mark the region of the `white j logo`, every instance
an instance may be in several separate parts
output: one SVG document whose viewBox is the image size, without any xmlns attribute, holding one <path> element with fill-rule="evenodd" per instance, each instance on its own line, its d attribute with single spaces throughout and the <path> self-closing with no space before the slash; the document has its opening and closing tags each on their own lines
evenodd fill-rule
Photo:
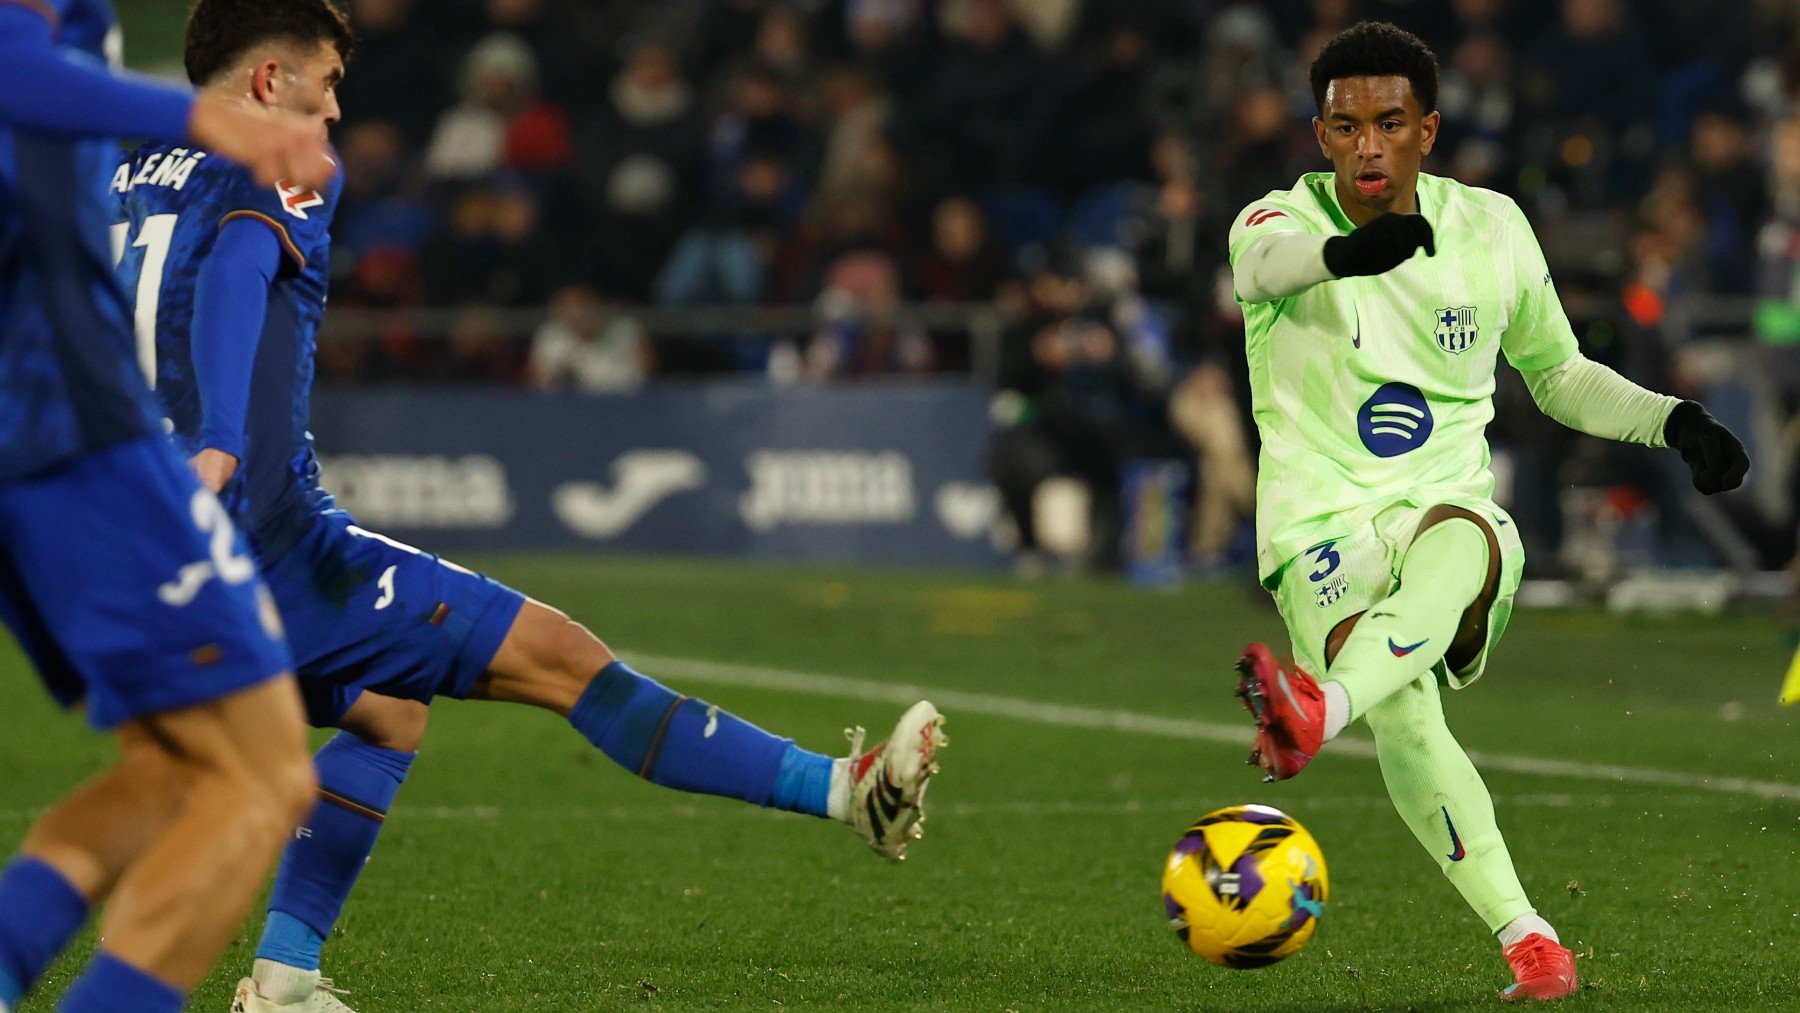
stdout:
<svg viewBox="0 0 1800 1013">
<path fill-rule="evenodd" d="M 374 604 L 374 610 L 382 610 L 390 606 L 395 599 L 394 577 L 398 565 L 390 565 L 382 574 L 378 580 L 378 586 L 382 593 Z"/>
</svg>

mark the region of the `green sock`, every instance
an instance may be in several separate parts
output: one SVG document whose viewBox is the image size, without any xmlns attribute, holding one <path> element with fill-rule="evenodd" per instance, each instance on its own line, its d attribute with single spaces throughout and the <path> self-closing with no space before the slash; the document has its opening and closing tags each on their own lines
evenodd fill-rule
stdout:
<svg viewBox="0 0 1800 1013">
<path fill-rule="evenodd" d="M 1427 674 L 1370 709 L 1365 716 L 1377 743 L 1379 763 L 1393 804 L 1419 841 L 1435 857 L 1442 871 L 1490 930 L 1496 933 L 1519 917 L 1533 913 L 1496 822 L 1492 800 L 1478 772 L 1446 726 L 1435 678 Z"/>
<path fill-rule="evenodd" d="M 1416 538 L 1402 561 L 1399 589 L 1364 613 L 1326 673 L 1325 680 L 1339 682 L 1348 696 L 1351 709 L 1345 723 L 1351 722 L 1436 665 L 1448 650 L 1462 616 L 1482 590 L 1488 567 L 1488 540 L 1476 522 L 1459 517 L 1437 523 Z"/>
</svg>

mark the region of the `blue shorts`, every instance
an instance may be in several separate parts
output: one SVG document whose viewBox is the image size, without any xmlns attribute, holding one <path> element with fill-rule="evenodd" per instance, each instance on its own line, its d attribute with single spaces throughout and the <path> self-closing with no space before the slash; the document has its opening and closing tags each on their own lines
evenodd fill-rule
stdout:
<svg viewBox="0 0 1800 1013">
<path fill-rule="evenodd" d="M 21 480 L 0 483 L 0 618 L 11 628 L 53 696 L 66 707 L 85 701 L 88 722 L 103 730 L 139 716 L 179 709 L 226 697 L 284 672 L 291 665 L 276 613 L 242 538 L 217 500 L 202 488 L 169 442 L 155 436 L 102 448 Z"/>
<path fill-rule="evenodd" d="M 265 570 L 265 577 L 287 629 L 310 722 L 319 728 L 336 725 L 364 689 L 394 697 L 429 702 L 436 696 L 466 697 L 495 656 L 525 601 L 520 593 L 438 557 L 355 526 L 348 513 L 329 510 L 313 518 L 311 529 Z"/>
</svg>

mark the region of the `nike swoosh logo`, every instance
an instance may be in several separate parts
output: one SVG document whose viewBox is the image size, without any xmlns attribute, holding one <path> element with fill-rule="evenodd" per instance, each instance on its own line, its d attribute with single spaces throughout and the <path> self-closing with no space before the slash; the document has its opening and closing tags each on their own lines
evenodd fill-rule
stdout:
<svg viewBox="0 0 1800 1013">
<path fill-rule="evenodd" d="M 1278 684 L 1289 703 L 1299 716 L 1305 716 L 1306 712 L 1291 690 L 1286 673 L 1282 672 L 1278 677 Z"/>
<path fill-rule="evenodd" d="M 1446 821 L 1446 826 L 1451 838 L 1453 850 L 1447 857 L 1450 861 L 1461 861 L 1466 855 L 1466 850 L 1457 833 L 1446 807 L 1441 806 L 1440 809 Z"/>
<path fill-rule="evenodd" d="M 1426 644 L 1429 638 L 1410 645 L 1397 645 L 1393 639 L 1389 637 L 1388 645 L 1393 656 L 1400 658 L 1404 658 Z"/>
</svg>

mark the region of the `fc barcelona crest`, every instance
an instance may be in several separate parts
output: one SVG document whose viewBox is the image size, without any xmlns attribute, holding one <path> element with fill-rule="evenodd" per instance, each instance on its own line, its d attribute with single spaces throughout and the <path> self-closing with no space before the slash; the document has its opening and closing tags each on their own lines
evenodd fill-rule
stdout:
<svg viewBox="0 0 1800 1013">
<path fill-rule="evenodd" d="M 1435 311 L 1435 334 L 1437 343 L 1447 352 L 1458 355 L 1473 346 L 1477 339 L 1476 308 L 1471 306 L 1445 308 Z"/>
</svg>

